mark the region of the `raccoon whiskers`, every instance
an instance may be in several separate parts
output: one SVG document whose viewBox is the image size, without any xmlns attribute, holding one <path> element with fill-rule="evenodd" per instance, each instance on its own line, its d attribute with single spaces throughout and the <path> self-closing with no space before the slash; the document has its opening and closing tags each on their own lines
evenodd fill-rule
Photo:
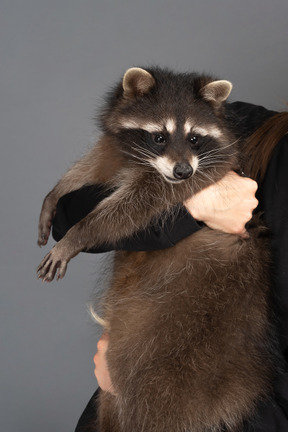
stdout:
<svg viewBox="0 0 288 432">
<path fill-rule="evenodd" d="M 200 166 L 200 168 L 206 168 L 213 165 L 217 164 L 217 167 L 225 165 L 230 165 L 231 167 L 231 162 L 229 161 L 225 161 L 224 159 L 220 159 L 214 158 L 216 159 L 211 158 L 211 159 L 204 160 L 199 160 L 198 170 Z"/>
<path fill-rule="evenodd" d="M 129 163 L 130 165 L 134 165 L 148 167 L 150 168 L 151 166 L 149 162 L 137 157 L 133 156 L 133 160 L 130 160 Z"/>
<path fill-rule="evenodd" d="M 137 143 L 135 142 L 133 142 L 134 147 L 131 148 L 136 151 L 142 155 L 147 157 L 150 158 L 154 159 L 155 158 L 155 154 L 158 155 L 159 155 L 159 152 L 153 152 L 146 148 L 144 148 Z"/>
<path fill-rule="evenodd" d="M 150 168 L 151 168 L 151 164 L 150 161 L 151 159 L 155 159 L 155 153 L 150 152 L 148 149 L 145 149 L 135 142 L 131 142 L 132 146 L 131 149 L 136 153 L 132 153 L 128 151 L 122 149 L 121 152 L 124 154 L 128 155 L 130 159 L 132 158 L 134 163 L 138 165 L 146 166 Z"/>
<path fill-rule="evenodd" d="M 137 165 L 147 166 L 151 166 L 148 161 L 148 160 L 142 158 L 144 157 L 133 155 L 135 154 L 131 155 L 128 151 L 122 150 L 121 151 L 122 153 L 129 156 L 129 158 L 133 157 L 133 162 L 139 164 Z M 132 161 L 129 162 L 132 163 Z"/>
<path fill-rule="evenodd" d="M 204 160 L 208 158 L 208 160 L 211 156 L 213 157 L 222 153 L 222 152 L 228 148 L 233 147 L 236 145 L 239 140 L 238 139 L 234 141 L 233 142 L 226 145 L 218 148 L 212 149 L 206 152 L 203 152 L 198 158 L 199 161 Z M 234 151 L 234 152 L 230 154 L 232 156 L 237 155 L 237 152 Z M 223 158 L 227 158 L 227 155 L 223 154 L 222 155 Z"/>
<path fill-rule="evenodd" d="M 216 159 L 211 158 L 203 161 L 200 160 L 198 165 L 197 172 L 199 175 L 201 172 L 201 175 L 211 180 L 211 175 L 212 175 L 214 182 L 213 180 L 213 184 L 219 176 L 214 176 L 217 172 L 221 172 L 222 170 L 223 174 L 220 176 L 222 177 L 223 176 L 225 172 L 229 171 L 229 169 L 233 169 L 233 164 L 232 166 L 231 161 L 225 161 L 224 159 L 220 158 L 214 158 Z M 208 168 L 208 173 L 207 171 Z"/>
<path fill-rule="evenodd" d="M 199 167 L 198 165 L 197 174 L 197 185 L 200 190 L 201 188 L 201 183 L 207 183 L 207 180 L 210 182 L 208 183 L 213 184 L 216 182 L 215 179 L 214 177 L 213 179 L 213 173 L 209 174 L 201 169 L 203 167 Z M 208 179 L 206 180 L 204 179 Z"/>
<path fill-rule="evenodd" d="M 200 161 L 211 160 L 215 160 L 220 157 L 220 160 L 226 159 L 227 161 L 227 155 L 223 154 L 223 149 L 217 149 L 210 151 L 198 156 L 199 163 Z M 230 155 L 232 156 L 237 155 L 237 152 L 233 151 L 235 152 L 229 154 L 230 157 Z"/>
<path fill-rule="evenodd" d="M 233 147 L 239 142 L 239 139 L 235 139 L 234 141 L 227 144 L 218 148 L 210 149 L 212 150 L 203 153 L 203 155 L 210 153 L 216 152 L 220 151 L 225 150 L 228 148 Z"/>
</svg>

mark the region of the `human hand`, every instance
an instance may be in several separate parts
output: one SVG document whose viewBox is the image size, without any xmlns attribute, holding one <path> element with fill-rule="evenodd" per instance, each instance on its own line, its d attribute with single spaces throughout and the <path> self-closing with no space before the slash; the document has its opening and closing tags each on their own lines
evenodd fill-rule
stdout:
<svg viewBox="0 0 288 432">
<path fill-rule="evenodd" d="M 103 390 L 111 393 L 116 394 L 111 381 L 110 375 L 108 369 L 106 358 L 106 352 L 108 348 L 109 340 L 109 334 L 104 332 L 100 338 L 97 344 L 97 351 L 93 359 L 94 360 L 95 368 L 94 373 L 98 382 L 99 387 Z"/>
<path fill-rule="evenodd" d="M 183 203 L 194 219 L 204 222 L 208 226 L 213 229 L 217 229 L 224 232 L 232 234 L 237 234 L 247 238 L 247 232 L 245 228 L 246 223 L 251 219 L 253 210 L 257 207 L 258 201 L 255 196 L 258 187 L 256 182 L 249 178 L 240 176 L 233 171 L 231 171 L 217 183 L 211 185 L 193 196 Z"/>
</svg>

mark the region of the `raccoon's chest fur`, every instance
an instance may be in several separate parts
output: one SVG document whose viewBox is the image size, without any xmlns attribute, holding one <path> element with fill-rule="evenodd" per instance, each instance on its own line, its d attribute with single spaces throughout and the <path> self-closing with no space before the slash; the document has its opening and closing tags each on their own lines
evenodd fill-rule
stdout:
<svg viewBox="0 0 288 432">
<path fill-rule="evenodd" d="M 269 392 L 274 360 L 270 351 L 271 329 L 266 309 L 269 279 L 267 270 L 269 260 L 265 241 L 261 240 L 258 227 L 251 231 L 250 239 L 244 241 L 234 236 L 205 228 L 170 249 L 153 252 L 120 252 L 116 254 L 113 281 L 104 303 L 104 318 L 109 323 L 110 343 L 107 358 L 112 381 L 121 396 L 112 403 L 120 404 L 121 431 L 189 431 L 193 432 L 220 431 L 223 425 L 235 432 L 245 417 L 249 417 L 260 398 L 265 398 Z"/>
</svg>

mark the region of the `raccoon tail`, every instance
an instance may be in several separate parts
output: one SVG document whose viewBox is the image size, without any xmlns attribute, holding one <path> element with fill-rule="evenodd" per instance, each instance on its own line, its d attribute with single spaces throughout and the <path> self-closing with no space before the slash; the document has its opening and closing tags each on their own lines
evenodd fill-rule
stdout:
<svg viewBox="0 0 288 432">
<path fill-rule="evenodd" d="M 243 147 L 244 153 L 247 158 L 247 165 L 245 168 L 245 174 L 254 179 L 259 181 L 263 180 L 266 170 L 272 154 L 273 150 L 279 141 L 288 131 L 288 112 L 280 112 L 270 118 L 247 139 Z"/>
<path fill-rule="evenodd" d="M 90 315 L 94 322 L 95 322 L 100 325 L 105 329 L 108 330 L 109 328 L 108 322 L 104 319 L 99 316 L 99 315 L 95 310 L 92 303 L 89 303 L 88 306 L 88 311 Z"/>
</svg>

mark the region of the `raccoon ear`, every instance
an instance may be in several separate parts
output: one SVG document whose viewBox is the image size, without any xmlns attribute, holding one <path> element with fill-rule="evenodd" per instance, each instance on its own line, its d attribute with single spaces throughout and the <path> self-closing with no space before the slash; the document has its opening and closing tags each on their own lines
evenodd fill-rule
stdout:
<svg viewBox="0 0 288 432">
<path fill-rule="evenodd" d="M 228 81 L 224 80 L 218 80 L 209 83 L 203 87 L 200 91 L 200 93 L 205 100 L 209 101 L 218 105 L 225 101 L 228 97 L 232 89 L 232 83 Z"/>
<path fill-rule="evenodd" d="M 128 98 L 132 98 L 134 97 L 143 95 L 149 92 L 151 88 L 155 86 L 156 82 L 152 75 L 147 71 L 141 68 L 134 67 L 127 70 L 124 75 L 122 84 L 124 92 L 124 97 Z"/>
</svg>

